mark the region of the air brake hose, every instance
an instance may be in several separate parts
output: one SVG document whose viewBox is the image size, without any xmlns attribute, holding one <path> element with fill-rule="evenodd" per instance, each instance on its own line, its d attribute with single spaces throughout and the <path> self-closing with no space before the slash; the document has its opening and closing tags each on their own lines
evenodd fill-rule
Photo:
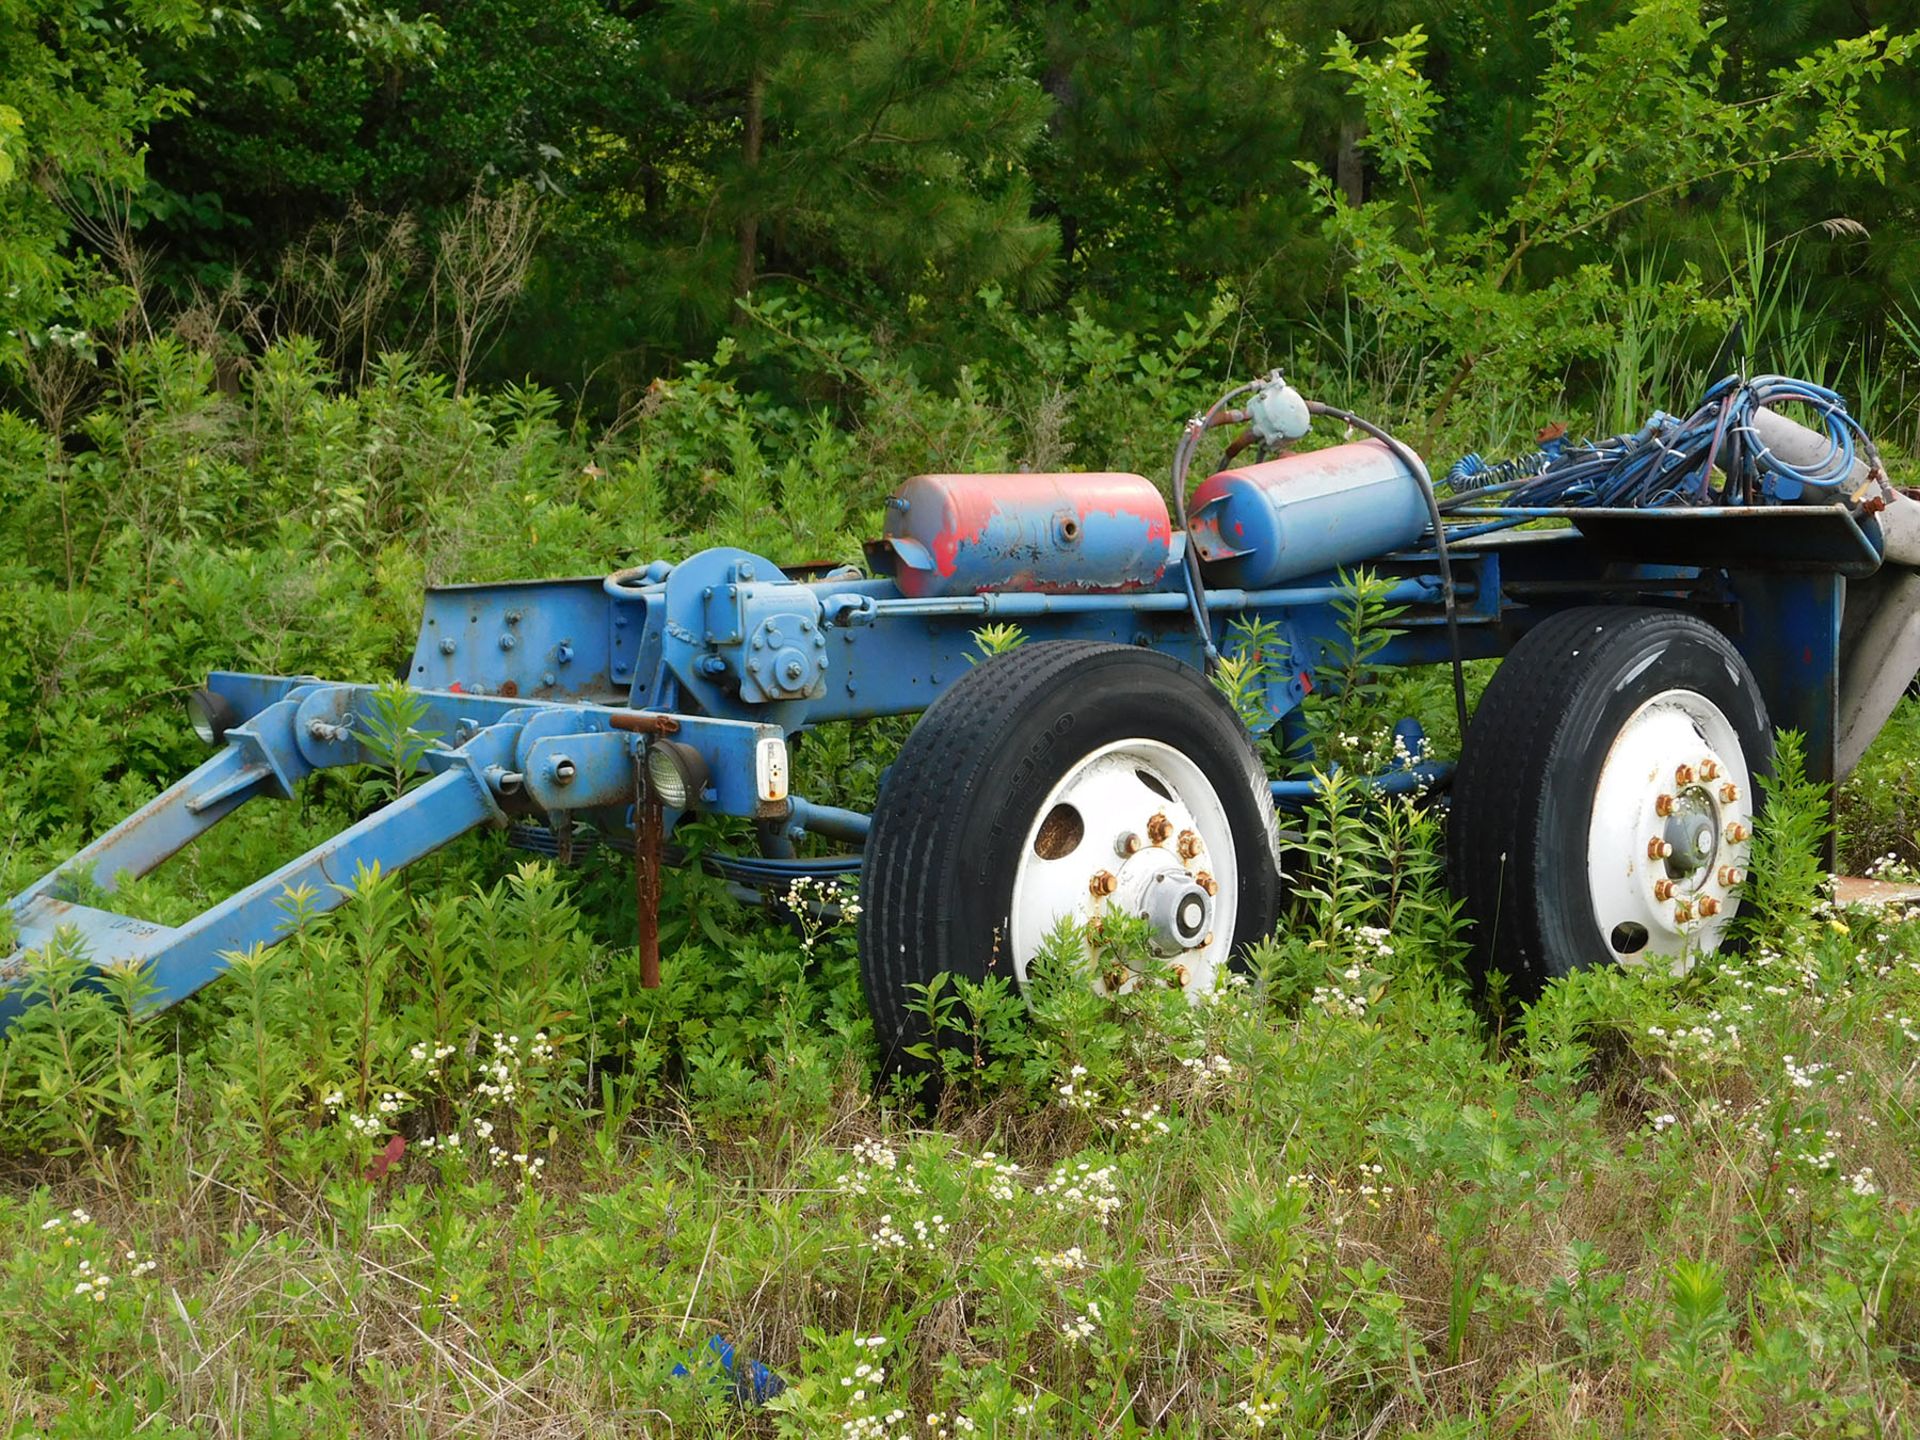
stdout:
<svg viewBox="0 0 1920 1440">
<path fill-rule="evenodd" d="M 1202 439 L 1208 430 L 1230 418 L 1224 413 L 1231 401 L 1268 383 L 1272 376 L 1232 388 L 1219 398 L 1207 412 L 1189 419 L 1174 455 L 1171 486 L 1178 532 L 1183 538 L 1183 568 L 1189 607 L 1205 660 L 1205 668 L 1210 673 L 1217 667 L 1220 656 L 1214 641 L 1205 601 L 1205 590 L 1198 556 L 1188 525 L 1187 502 L 1187 476 Z"/>
<path fill-rule="evenodd" d="M 1363 431 L 1386 445 L 1409 470 L 1421 488 L 1433 530 L 1452 665 L 1454 697 L 1461 744 L 1465 743 L 1469 717 L 1464 678 L 1464 665 L 1457 610 L 1457 600 L 1443 518 L 1434 484 L 1427 467 L 1415 451 L 1383 428 L 1349 411 L 1309 399 L 1306 406 L 1310 414 L 1328 416 Z"/>
</svg>

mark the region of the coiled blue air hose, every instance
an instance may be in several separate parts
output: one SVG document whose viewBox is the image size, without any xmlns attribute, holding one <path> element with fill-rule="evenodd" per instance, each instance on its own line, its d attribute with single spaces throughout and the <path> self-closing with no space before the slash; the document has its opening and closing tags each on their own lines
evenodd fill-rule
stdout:
<svg viewBox="0 0 1920 1440">
<path fill-rule="evenodd" d="M 1491 467 L 1474 455 L 1460 461 L 1449 510 L 1504 491 L 1501 504 L 1512 508 L 1715 506 L 1751 506 L 1841 499 L 1859 458 L 1865 458 L 1873 475 L 1884 474 L 1873 442 L 1836 392 L 1806 380 L 1763 374 L 1746 380 L 1732 375 L 1711 386 L 1699 407 L 1683 418 L 1657 411 L 1639 430 L 1596 442 L 1590 441 Z M 1828 440 L 1828 450 L 1812 463 L 1792 464 L 1770 449 L 1754 423 L 1759 410 L 1797 403 L 1815 411 Z"/>
</svg>

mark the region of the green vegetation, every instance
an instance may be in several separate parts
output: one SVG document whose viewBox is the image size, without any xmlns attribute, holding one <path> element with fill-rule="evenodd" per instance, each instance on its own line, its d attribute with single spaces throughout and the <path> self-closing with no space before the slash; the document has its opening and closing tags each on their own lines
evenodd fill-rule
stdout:
<svg viewBox="0 0 1920 1440">
<path fill-rule="evenodd" d="M 0 10 L 0 887 L 19 887 L 198 760 L 180 700 L 210 667 L 385 680 L 409 650 L 422 584 L 596 572 L 721 541 L 784 557 L 854 560 L 897 479 L 917 471 L 1099 466 L 1162 474 L 1180 422 L 1231 377 L 1283 363 L 1303 388 L 1424 436 L 1435 454 L 1514 449 L 1545 418 L 1610 430 L 1743 361 L 1837 384 L 1908 479 L 1920 407 L 1910 53 L 1872 3 L 1334 5 L 605 3 L 204 6 L 193 0 L 21 0 Z M 1452 748 L 1445 678 L 1368 673 L 1386 610 L 1361 585 L 1349 657 L 1304 716 L 1328 793 L 1301 825 L 1288 921 L 1236 984 L 1194 1009 L 1163 988 L 1104 999 L 1042 961 L 1030 1011 L 1002 985 L 934 987 L 924 1000 L 961 1037 L 938 1104 L 877 1084 L 851 935 L 797 895 L 756 912 L 693 866 L 667 877 L 662 990 L 637 986 L 629 870 L 602 851 L 561 872 L 481 835 L 400 876 L 361 875 L 352 904 L 322 920 L 289 897 L 294 936 L 177 1009 L 135 1022 L 140 975 L 77 989 L 82 956 L 42 956 L 39 1005 L 0 1042 L 0 1417 L 13 1434 L 1543 1435 L 1903 1435 L 1918 1426 L 1920 912 L 1836 909 L 1816 888 L 1824 799 L 1782 751 L 1740 952 L 1689 974 L 1586 973 L 1521 1014 L 1468 986 L 1434 810 L 1367 801 L 1331 767 L 1371 770 L 1408 712 Z M 378 732 L 391 763 L 314 778 L 293 804 L 252 806 L 115 903 L 165 922 L 193 914 L 404 784 L 411 726 L 396 695 Z M 1839 801 L 1845 863 L 1897 876 L 1920 866 L 1920 705 L 1908 702 Z M 810 796 L 868 807 L 904 721 L 810 734 L 795 752 Z M 706 1347 L 722 1334 L 791 1383 L 770 1407 L 737 1405 Z M 741 838 L 707 823 L 678 836 L 690 850 Z"/>
<path fill-rule="evenodd" d="M 1256 1433 L 1584 1434 L 1897 1433 L 1915 1413 L 1908 1369 L 1920 1331 L 1912 1213 L 1920 912 L 1838 912 L 1807 891 L 1764 895 L 1753 948 L 1677 981 L 1642 972 L 1588 972 L 1503 1029 L 1468 1000 L 1437 863 L 1435 818 L 1401 802 L 1369 810 L 1339 784 L 1307 827 L 1300 912 L 1236 985 L 1197 1009 L 1164 987 L 1100 999 L 1067 973 L 1043 973 L 1030 1024 L 1002 989 L 958 995 L 961 1025 L 995 1046 L 990 1074 L 961 1061 L 944 1107 L 931 1118 L 877 1099 L 848 931 L 746 925 L 676 947 L 661 992 L 638 991 L 627 952 L 594 934 L 609 884 L 528 864 L 491 883 L 362 876 L 354 902 L 159 1021 L 128 1022 L 139 977 L 78 991 L 73 957 L 48 955 L 34 982 L 47 994 L 0 1050 L 0 1136 L 38 1175 L 0 1196 L 0 1390 L 16 1427 L 49 1434 L 464 1432 L 867 1434 Z M 720 1332 L 793 1382 L 767 1411 L 743 1412 L 707 1360 L 690 1380 L 670 1375 Z M 1786 762 L 1773 823 L 1791 835 L 1817 825 L 1821 799 Z"/>
</svg>

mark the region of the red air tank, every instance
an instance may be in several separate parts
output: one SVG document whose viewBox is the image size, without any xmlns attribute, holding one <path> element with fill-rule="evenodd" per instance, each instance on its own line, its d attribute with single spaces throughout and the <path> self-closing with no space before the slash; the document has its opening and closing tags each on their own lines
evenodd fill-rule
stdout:
<svg viewBox="0 0 1920 1440">
<path fill-rule="evenodd" d="M 1154 587 L 1164 573 L 1171 553 L 1171 523 L 1166 501 L 1154 483 L 1137 474 L 1088 472 L 1033 474 L 937 474 L 912 477 L 889 499 L 881 548 L 891 554 L 893 577 L 903 594 L 913 597 L 944 597 L 1013 591 L 1048 594 L 1117 592 Z"/>
</svg>

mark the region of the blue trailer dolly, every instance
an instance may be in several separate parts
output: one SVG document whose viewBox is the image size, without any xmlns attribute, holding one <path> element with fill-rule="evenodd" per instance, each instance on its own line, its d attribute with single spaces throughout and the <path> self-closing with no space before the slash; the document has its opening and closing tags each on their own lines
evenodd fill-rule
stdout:
<svg viewBox="0 0 1920 1440">
<path fill-rule="evenodd" d="M 1828 391 L 1771 377 L 1722 383 L 1689 417 L 1659 416 L 1641 432 L 1489 466 L 1470 456 L 1439 491 L 1414 452 L 1359 416 L 1305 400 L 1276 373 L 1232 392 L 1182 430 L 1168 500 L 1141 476 L 917 476 L 890 503 L 872 567 L 788 572 L 768 558 L 727 546 L 596 577 L 429 590 L 407 677 L 424 711 L 419 785 L 182 926 L 151 925 L 86 902 L 151 869 L 252 798 L 288 799 L 313 771 L 368 762 L 375 690 L 313 678 L 214 673 L 194 709 L 211 754 L 199 768 L 8 902 L 19 949 L 0 963 L 0 1020 L 19 1009 L 29 956 L 64 931 L 95 963 L 147 966 L 161 1007 L 216 979 L 234 954 L 283 938 L 290 890 L 330 909 L 364 866 L 395 870 L 479 826 L 511 827 L 564 854 L 580 825 L 634 850 L 643 980 L 657 984 L 657 885 L 675 824 L 692 813 L 754 819 L 763 853 L 703 858 L 737 885 L 782 891 L 798 876 L 861 874 L 863 975 L 881 1043 L 896 1056 L 924 1037 L 911 989 L 940 973 L 1025 977 L 1058 922 L 1136 916 L 1173 982 L 1201 995 L 1282 913 L 1274 803 L 1301 803 L 1302 782 L 1267 777 L 1243 722 L 1207 677 L 1210 666 L 1262 635 L 1261 730 L 1290 716 L 1339 640 L 1349 571 L 1368 566 L 1403 612 L 1379 664 L 1452 666 L 1465 743 L 1457 768 L 1428 759 L 1371 782 L 1390 789 L 1451 784 L 1450 858 L 1481 966 L 1501 970 L 1523 994 L 1574 968 L 1602 963 L 1682 963 L 1719 945 L 1740 902 L 1757 796 L 1775 726 L 1802 731 L 1815 779 L 1834 780 L 1856 761 L 1920 665 L 1920 504 L 1888 486 L 1872 447 Z M 793 737 L 824 722 L 921 712 L 868 817 L 808 800 L 790 773 Z M 1209 478 L 1188 507 L 1188 473 L 1208 433 L 1224 425 L 1268 457 Z M 1461 663 L 1505 657 L 1468 726 Z M 1011 622 L 1027 643 L 980 663 L 975 631 Z M 1124 991 L 1143 977 L 1089 953 L 1089 985 Z M 1361 435 L 1358 443 L 1294 451 L 1317 418 Z M 812 831 L 852 848 L 830 859 L 795 859 L 791 840 Z M 1790 403 L 1812 411 L 1820 429 L 1780 413 Z"/>
</svg>

